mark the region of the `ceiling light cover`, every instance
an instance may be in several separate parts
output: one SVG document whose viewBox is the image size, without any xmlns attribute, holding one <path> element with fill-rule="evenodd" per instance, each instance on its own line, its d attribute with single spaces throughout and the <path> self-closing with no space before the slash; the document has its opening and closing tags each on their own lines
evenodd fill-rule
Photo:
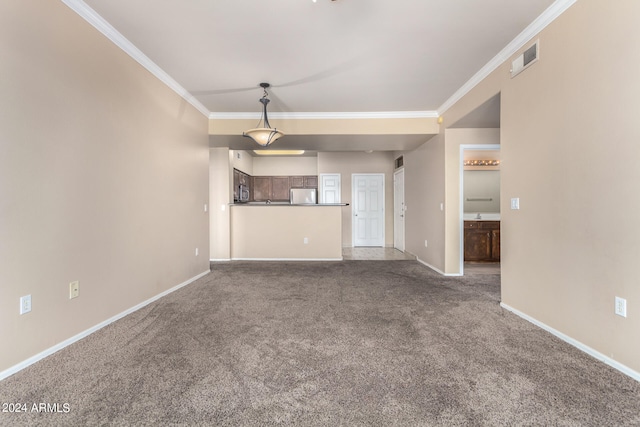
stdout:
<svg viewBox="0 0 640 427">
<path fill-rule="evenodd" d="M 305 150 L 253 150 L 255 154 L 260 155 L 282 156 L 295 155 L 301 155 L 305 153 Z"/>
<path fill-rule="evenodd" d="M 257 127 L 243 132 L 243 136 L 252 138 L 255 142 L 264 147 L 268 146 L 284 135 L 283 132 L 271 127 L 268 120 L 267 111 L 267 105 L 270 101 L 266 90 L 271 85 L 268 83 L 260 83 L 260 85 L 264 91 L 263 96 L 259 101 L 263 106 L 262 116 Z"/>
</svg>

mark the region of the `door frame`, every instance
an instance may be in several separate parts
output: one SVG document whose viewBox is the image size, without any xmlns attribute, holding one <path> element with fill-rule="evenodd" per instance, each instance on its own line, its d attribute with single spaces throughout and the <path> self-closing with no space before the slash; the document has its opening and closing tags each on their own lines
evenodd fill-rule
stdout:
<svg viewBox="0 0 640 427">
<path fill-rule="evenodd" d="M 357 198 L 355 182 L 357 176 L 378 176 L 382 178 L 382 245 L 383 249 L 386 245 L 386 215 L 385 204 L 386 202 L 385 173 L 351 173 L 351 191 L 352 195 L 351 214 L 352 242 L 351 240 L 352 247 L 355 247 L 356 234 L 355 213 L 355 206 Z"/>
<path fill-rule="evenodd" d="M 460 144 L 459 163 L 458 161 L 459 169 L 459 211 L 458 215 L 460 231 L 460 242 L 459 267 L 460 275 L 464 276 L 464 164 L 464 154 L 465 150 L 501 150 L 501 144 Z M 500 176 L 500 186 L 502 192 L 502 173 Z"/>
<path fill-rule="evenodd" d="M 405 175 L 404 172 L 404 168 L 400 168 L 394 172 L 393 176 L 394 190 L 393 194 L 394 198 L 394 238 L 394 242 L 393 244 L 394 248 L 404 252 L 406 245 L 406 223 L 405 225 L 406 217 L 404 216 L 405 208 L 405 203 L 404 192 L 405 187 L 404 182 Z M 403 217 L 401 234 L 402 236 L 402 248 L 396 247 L 396 239 L 398 235 L 398 230 L 396 230 L 396 215 L 398 214 L 396 211 L 396 203 L 398 195 L 396 189 L 396 180 L 398 175 L 402 174 L 402 202 L 401 211 L 400 215 Z"/>
</svg>

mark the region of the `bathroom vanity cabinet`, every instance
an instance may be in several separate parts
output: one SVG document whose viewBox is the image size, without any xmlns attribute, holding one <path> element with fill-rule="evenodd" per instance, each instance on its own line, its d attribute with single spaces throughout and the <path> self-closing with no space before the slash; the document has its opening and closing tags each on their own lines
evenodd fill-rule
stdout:
<svg viewBox="0 0 640 427">
<path fill-rule="evenodd" d="M 500 262 L 500 221 L 464 221 L 464 261 L 475 262 Z"/>
</svg>

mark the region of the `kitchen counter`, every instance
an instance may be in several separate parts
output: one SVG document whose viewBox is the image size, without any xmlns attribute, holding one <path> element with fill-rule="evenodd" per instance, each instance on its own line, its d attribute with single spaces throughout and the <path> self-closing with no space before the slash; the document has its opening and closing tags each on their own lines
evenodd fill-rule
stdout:
<svg viewBox="0 0 640 427">
<path fill-rule="evenodd" d="M 275 202 L 269 204 L 263 203 L 230 204 L 231 240 L 231 258 L 235 260 L 342 260 L 342 207 L 347 204 L 319 204 L 291 205 L 287 203 L 276 204 Z"/>
<path fill-rule="evenodd" d="M 292 204 L 288 202 L 273 202 L 269 203 L 263 202 L 248 202 L 244 203 L 234 203 L 229 206 L 270 206 L 268 207 L 275 206 L 292 206 L 315 207 L 323 207 L 344 206 L 349 206 L 349 203 L 339 203 L 333 204 L 329 203 L 317 204 Z"/>
</svg>

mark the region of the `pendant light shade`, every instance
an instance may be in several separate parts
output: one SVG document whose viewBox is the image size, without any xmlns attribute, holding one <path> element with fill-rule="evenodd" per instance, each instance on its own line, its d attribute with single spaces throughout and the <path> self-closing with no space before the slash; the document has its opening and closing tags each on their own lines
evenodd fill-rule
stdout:
<svg viewBox="0 0 640 427">
<path fill-rule="evenodd" d="M 267 111 L 267 105 L 270 101 L 267 96 L 268 96 L 266 89 L 270 87 L 269 83 L 261 83 L 260 85 L 264 90 L 263 97 L 258 101 L 263 104 L 262 116 L 257 127 L 243 132 L 243 136 L 252 138 L 259 145 L 264 147 L 268 146 L 283 135 L 283 132 L 271 127 L 268 120 Z"/>
</svg>

